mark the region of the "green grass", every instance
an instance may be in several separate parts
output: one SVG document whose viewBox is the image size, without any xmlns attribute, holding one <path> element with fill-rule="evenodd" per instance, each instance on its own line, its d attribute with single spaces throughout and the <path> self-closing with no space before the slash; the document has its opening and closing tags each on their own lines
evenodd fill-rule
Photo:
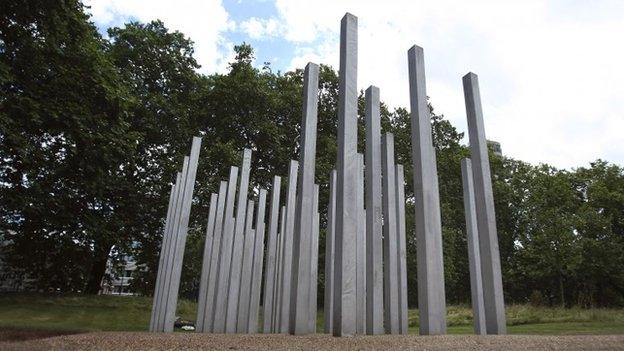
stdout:
<svg viewBox="0 0 624 351">
<path fill-rule="evenodd" d="M 513 334 L 548 334 L 552 335 L 575 334 L 624 334 L 624 309 L 586 309 L 575 307 L 571 308 L 551 307 L 536 307 L 529 305 L 507 305 L 506 310 L 508 333 Z M 471 306 L 454 305 L 448 306 L 447 315 L 448 332 L 452 334 L 473 334 Z M 418 333 L 418 310 L 410 310 L 409 317 L 410 332 Z"/>
<path fill-rule="evenodd" d="M 14 328 L 77 331 L 145 331 L 149 323 L 152 299 L 147 297 L 101 296 L 64 296 L 17 294 L 0 295 L 0 328 Z M 506 310 L 509 334 L 624 334 L 624 309 L 595 309 L 540 307 L 525 305 L 509 305 Z M 448 306 L 447 317 L 448 331 L 452 334 L 472 334 L 472 315 L 470 307 L 465 305 Z M 177 314 L 185 319 L 195 320 L 196 303 L 186 300 L 180 300 Z M 418 333 L 418 310 L 410 310 L 409 315 L 410 333 Z M 323 330 L 323 311 L 319 311 L 317 327 L 319 331 Z"/>
<path fill-rule="evenodd" d="M 142 331 L 148 328 L 151 310 L 152 299 L 147 297 L 113 296 L 65 296 L 43 295 L 26 295 L 9 294 L 0 296 L 0 327 L 28 328 L 41 329 L 79 331 Z M 185 318 L 194 319 L 195 303 L 185 300 L 181 300 L 178 306 L 178 312 Z"/>
</svg>

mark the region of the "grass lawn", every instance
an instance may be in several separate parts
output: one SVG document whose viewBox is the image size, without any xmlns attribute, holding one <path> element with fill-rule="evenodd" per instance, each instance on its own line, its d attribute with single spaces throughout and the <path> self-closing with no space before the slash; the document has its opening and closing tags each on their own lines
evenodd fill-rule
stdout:
<svg viewBox="0 0 624 351">
<path fill-rule="evenodd" d="M 146 331 L 149 323 L 152 299 L 147 297 L 103 296 L 66 296 L 5 294 L 0 296 L 0 328 L 76 331 Z M 593 309 L 534 307 L 527 305 L 509 305 L 507 311 L 508 332 L 512 334 L 624 334 L 624 309 Z M 469 306 L 449 306 L 447 314 L 448 331 L 452 334 L 472 334 L 472 314 Z M 178 315 L 190 320 L 195 320 L 195 302 L 181 300 L 178 305 Z M 410 333 L 418 333 L 418 310 L 409 310 Z M 323 331 L 321 310 L 318 319 L 318 330 Z"/>
<path fill-rule="evenodd" d="M 552 335 L 583 334 L 624 334 L 624 309 L 591 309 L 551 307 L 536 307 L 529 305 L 507 305 L 506 310 L 508 334 L 533 334 Z M 469 305 L 461 306 L 448 306 L 447 317 L 448 333 L 453 334 L 473 334 L 472 319 L 472 312 Z M 418 310 L 410 310 L 409 317 L 410 333 L 418 333 Z"/>
<path fill-rule="evenodd" d="M 29 295 L 6 294 L 0 296 L 0 328 L 25 328 L 78 331 L 144 331 L 148 329 L 151 310 L 152 298 L 144 297 L 120 296 L 79 296 Z M 194 320 L 195 308 L 195 303 L 185 300 L 181 300 L 178 305 L 178 311 L 184 318 Z"/>
</svg>

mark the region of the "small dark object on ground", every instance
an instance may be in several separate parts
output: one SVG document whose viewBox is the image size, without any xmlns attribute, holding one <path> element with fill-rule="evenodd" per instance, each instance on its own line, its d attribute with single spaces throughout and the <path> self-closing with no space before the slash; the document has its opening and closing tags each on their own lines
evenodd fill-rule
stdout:
<svg viewBox="0 0 624 351">
<path fill-rule="evenodd" d="M 180 317 L 179 317 L 175 320 L 174 324 L 174 328 L 179 329 L 183 329 L 183 327 L 193 327 L 193 331 L 195 328 L 194 323 L 193 321 L 185 320 Z"/>
</svg>

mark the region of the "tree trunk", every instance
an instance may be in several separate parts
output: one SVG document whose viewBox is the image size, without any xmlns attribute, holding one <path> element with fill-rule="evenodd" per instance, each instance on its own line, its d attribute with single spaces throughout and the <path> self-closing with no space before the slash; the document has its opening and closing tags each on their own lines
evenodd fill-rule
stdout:
<svg viewBox="0 0 624 351">
<path fill-rule="evenodd" d="M 103 249 L 97 251 L 97 245 L 94 254 L 94 260 L 89 274 L 89 278 L 85 290 L 85 294 L 94 295 L 98 294 L 100 290 L 101 284 L 102 279 L 106 270 L 106 266 L 112 245 L 104 245 Z"/>
</svg>

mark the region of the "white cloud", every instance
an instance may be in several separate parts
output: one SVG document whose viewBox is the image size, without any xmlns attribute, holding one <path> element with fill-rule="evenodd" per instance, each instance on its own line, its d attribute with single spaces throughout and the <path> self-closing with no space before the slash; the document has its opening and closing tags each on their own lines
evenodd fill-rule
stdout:
<svg viewBox="0 0 624 351">
<path fill-rule="evenodd" d="M 330 0 L 299 1 L 276 0 L 277 21 L 284 24 L 284 38 L 295 45 L 295 54 L 290 68 L 303 67 L 308 60 L 338 66 L 338 40 L 341 16 L 348 11 L 359 17 L 359 68 L 358 81 L 361 89 L 371 84 L 381 87 L 381 98 L 393 106 L 408 106 L 408 93 L 406 52 L 411 45 L 417 44 L 425 48 L 428 90 L 437 112 L 443 113 L 462 131 L 466 130 L 461 77 L 470 70 L 479 74 L 488 138 L 500 141 L 505 154 L 534 163 L 547 162 L 560 167 L 570 167 L 584 165 L 598 157 L 624 164 L 624 152 L 620 146 L 624 119 L 624 46 L 618 44 L 624 31 L 624 3 L 616 1 L 574 2 L 563 1 L 555 2 L 531 0 L 519 2 L 497 1 L 460 2 L 448 0 L 426 1 L 401 0 L 383 3 L 359 0 L 336 1 Z"/>
<path fill-rule="evenodd" d="M 289 65 L 288 70 L 294 70 L 298 68 L 304 68 L 307 63 L 311 62 L 329 64 L 337 69 L 338 65 L 337 49 L 339 45 L 339 38 L 334 38 L 330 37 L 318 45 L 313 47 L 307 46 L 300 46 L 294 49 L 294 56 Z"/>
<path fill-rule="evenodd" d="M 195 42 L 195 57 L 202 66 L 202 71 L 207 72 L 224 71 L 233 55 L 232 44 L 225 38 L 224 33 L 235 28 L 235 24 L 230 18 L 222 4 L 221 0 L 179 0 L 175 1 L 163 0 L 87 0 L 85 4 L 91 6 L 92 20 L 101 27 L 120 26 L 129 21 L 136 20 L 143 22 L 147 22 L 158 19 L 162 20 L 170 30 L 177 30 L 183 33 Z"/>
<path fill-rule="evenodd" d="M 278 21 L 273 18 L 265 19 L 261 19 L 254 17 L 240 23 L 240 27 L 250 38 L 255 39 L 261 39 L 267 37 L 272 37 L 278 34 L 283 31 L 283 27 L 279 25 Z"/>
</svg>

